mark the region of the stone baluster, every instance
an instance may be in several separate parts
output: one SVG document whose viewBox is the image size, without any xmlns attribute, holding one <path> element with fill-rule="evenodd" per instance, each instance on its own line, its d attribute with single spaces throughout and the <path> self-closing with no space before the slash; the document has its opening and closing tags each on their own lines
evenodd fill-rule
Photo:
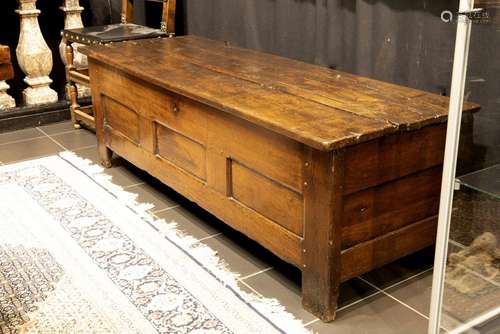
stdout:
<svg viewBox="0 0 500 334">
<path fill-rule="evenodd" d="M 49 77 L 53 64 L 52 54 L 42 35 L 38 21 L 38 16 L 40 12 L 36 7 L 36 0 L 18 0 L 19 4 L 19 9 L 15 11 L 20 15 L 20 34 L 16 54 L 20 68 L 26 75 L 24 80 L 29 86 L 23 92 L 23 101 L 25 105 L 31 105 L 51 103 L 58 101 L 57 93 L 48 86 L 53 82 Z"/>
<path fill-rule="evenodd" d="M 0 110 L 5 109 L 14 108 L 15 106 L 15 100 L 9 95 L 8 95 L 7 91 L 10 87 L 6 82 L 5 80 L 0 80 Z"/>
<path fill-rule="evenodd" d="M 71 29 L 82 28 L 83 26 L 81 16 L 81 12 L 85 9 L 79 5 L 79 0 L 64 0 L 64 6 L 59 8 L 65 13 L 65 20 L 64 29 Z M 80 69 L 88 67 L 87 57 L 78 51 L 78 47 L 82 44 L 72 43 L 71 45 L 73 49 L 73 64 L 76 69 Z M 67 65 L 66 48 L 66 41 L 63 35 L 59 48 L 60 54 L 62 60 L 65 65 Z M 90 88 L 84 85 L 76 84 L 77 87 L 78 97 L 90 96 Z"/>
<path fill-rule="evenodd" d="M 6 81 L 13 78 L 14 74 L 11 62 L 10 53 L 10 48 L 5 45 L 0 45 L 0 111 L 5 109 L 9 109 L 15 107 L 15 100 L 6 92 L 10 88 Z"/>
</svg>

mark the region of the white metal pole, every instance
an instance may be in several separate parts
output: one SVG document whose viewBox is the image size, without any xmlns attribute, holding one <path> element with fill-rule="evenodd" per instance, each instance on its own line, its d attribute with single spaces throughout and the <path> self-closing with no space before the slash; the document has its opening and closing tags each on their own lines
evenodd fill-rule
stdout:
<svg viewBox="0 0 500 334">
<path fill-rule="evenodd" d="M 471 22 L 464 14 L 458 17 L 453 70 L 451 88 L 446 141 L 441 191 L 435 256 L 429 325 L 428 330 L 429 334 L 440 334 L 441 315 L 447 255 L 449 236 L 451 214 L 452 210 L 455 175 L 463 104 L 464 92 L 467 68 L 471 27 Z M 460 0 L 459 11 L 464 12 L 472 10 L 474 5 L 474 0 Z"/>
</svg>

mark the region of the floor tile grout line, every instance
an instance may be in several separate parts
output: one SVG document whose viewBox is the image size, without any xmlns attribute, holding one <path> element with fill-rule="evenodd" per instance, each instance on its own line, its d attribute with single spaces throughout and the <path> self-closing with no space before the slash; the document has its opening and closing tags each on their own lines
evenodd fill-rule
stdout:
<svg viewBox="0 0 500 334">
<path fill-rule="evenodd" d="M 257 272 L 247 275 L 243 277 L 238 278 L 239 280 L 243 280 L 254 277 L 260 274 L 264 273 L 273 269 L 275 268 L 271 266 L 264 269 L 260 270 Z"/>
<path fill-rule="evenodd" d="M 215 233 L 215 234 L 204 237 L 197 240 L 193 244 L 193 245 L 201 242 L 204 241 L 214 238 L 223 234 L 220 232 L 219 233 Z"/>
<path fill-rule="evenodd" d="M 339 312 L 350 307 L 358 304 L 378 294 L 382 294 L 381 291 L 377 290 L 376 291 L 360 299 L 348 304 L 341 307 L 336 310 L 336 312 Z M 321 320 L 318 318 L 317 318 L 305 324 L 304 327 L 308 326 Z"/>
<path fill-rule="evenodd" d="M 79 130 L 73 129 L 75 130 L 70 130 L 59 132 L 48 134 L 46 135 L 53 136 L 57 136 L 71 133 L 81 131 Z M 38 126 L 37 129 L 42 130 L 40 131 L 44 131 L 39 128 Z"/>
<path fill-rule="evenodd" d="M 195 245 L 200 242 L 203 241 L 216 237 L 223 234 L 223 233 L 220 232 L 209 236 L 198 239 L 191 244 L 191 245 Z M 152 217 L 156 220 L 162 220 L 162 218 L 161 218 L 154 213 L 151 213 Z"/>
<path fill-rule="evenodd" d="M 259 297 L 263 298 L 267 298 L 264 296 L 251 286 L 247 283 L 241 280 L 238 280 L 238 282 L 242 284 L 249 289 Z"/>
<path fill-rule="evenodd" d="M 319 321 L 321 320 L 319 318 L 315 318 L 317 319 L 314 319 L 304 324 L 303 323 L 303 327 L 306 327 Z"/>
<path fill-rule="evenodd" d="M 428 320 L 430 318 L 419 311 L 407 304 L 397 298 L 393 296 L 387 292 L 379 288 L 365 279 L 361 278 L 363 277 L 357 277 L 361 280 L 367 284 L 378 290 L 385 295 L 390 298 L 399 303 L 405 307 L 409 309 Z"/>
<path fill-rule="evenodd" d="M 70 151 L 69 150 L 57 141 L 51 137 L 46 133 L 43 130 L 39 129 L 37 129 L 41 132 L 46 136 L 52 141 L 66 151 Z"/>
<path fill-rule="evenodd" d="M 384 291 L 382 290 L 387 290 L 397 286 L 405 282 L 415 278 L 433 269 L 432 267 L 431 267 L 407 278 L 399 282 L 393 284 L 383 289 L 381 289 L 368 282 L 360 277 L 357 277 L 361 280 L 368 284 L 374 288 L 375 288 L 375 292 L 372 293 L 364 297 L 349 304 L 343 306 L 337 309 L 336 312 L 339 312 L 350 307 L 362 302 L 378 294 L 382 294 L 386 295 L 388 293 L 383 293 Z M 318 321 L 320 321 L 320 319 L 315 319 L 305 324 L 304 326 L 308 326 Z"/>
<path fill-rule="evenodd" d="M 32 156 L 25 158 L 17 160 L 9 161 L 8 163 L 9 165 L 14 164 L 20 163 L 32 160 L 39 159 L 53 155 L 57 154 L 57 152 L 56 152 L 52 154 L 45 154 Z"/>
<path fill-rule="evenodd" d="M 351 303 L 338 308 L 336 312 L 338 312 L 348 308 L 364 301 L 378 294 L 381 294 L 381 292 L 377 290 L 376 291 L 362 298 Z M 320 320 L 319 318 L 318 320 Z"/>
<path fill-rule="evenodd" d="M 145 184 L 145 182 L 140 182 L 130 185 L 121 187 L 125 190 L 129 188 L 136 187 L 134 186 L 139 186 Z"/>
<path fill-rule="evenodd" d="M 42 134 L 42 135 L 39 136 L 22 139 L 0 143 L 0 146 L 12 144 L 22 143 L 25 142 L 37 139 L 45 138 L 47 136 Z"/>
<path fill-rule="evenodd" d="M 181 206 L 182 205 L 178 204 L 176 205 L 162 209 L 158 210 L 151 210 L 151 213 L 155 214 L 162 213 L 166 211 L 171 210 L 177 208 Z"/>
<path fill-rule="evenodd" d="M 54 153 L 46 154 L 36 155 L 21 159 L 17 160 L 9 161 L 8 164 L 15 164 L 24 162 L 36 159 L 40 159 L 46 157 L 54 155 L 56 155 L 60 152 L 52 152 Z M 46 137 L 64 150 L 68 150 L 66 148 L 59 143 L 54 140 L 47 135 L 46 136 Z M 46 138 L 44 137 L 39 137 L 42 138 Z"/>
<path fill-rule="evenodd" d="M 399 286 L 399 285 L 409 281 L 434 269 L 431 267 L 429 268 L 424 270 L 407 278 L 393 284 L 387 287 L 383 288 L 378 288 L 385 291 L 386 291 L 395 287 Z"/>
<path fill-rule="evenodd" d="M 77 148 L 76 148 L 71 151 L 75 152 L 87 149 L 93 148 L 97 148 L 97 144 L 92 144 L 94 145 L 90 145 Z"/>
</svg>

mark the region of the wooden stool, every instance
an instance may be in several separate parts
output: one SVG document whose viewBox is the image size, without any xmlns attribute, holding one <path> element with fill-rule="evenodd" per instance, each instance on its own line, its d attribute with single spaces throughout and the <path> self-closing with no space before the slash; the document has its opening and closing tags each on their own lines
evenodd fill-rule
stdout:
<svg viewBox="0 0 500 334">
<path fill-rule="evenodd" d="M 95 122 L 92 104 L 91 106 L 82 107 L 78 104 L 78 91 L 77 84 L 89 87 L 90 83 L 88 68 L 77 68 L 74 63 L 74 54 L 73 43 L 86 45 L 105 44 L 140 39 L 175 36 L 175 18 L 176 0 L 162 0 L 163 5 L 161 29 L 156 29 L 131 23 L 133 19 L 133 13 L 132 4 L 127 0 L 122 0 L 122 6 L 121 23 L 102 26 L 88 27 L 73 29 L 67 29 L 63 30 L 62 34 L 66 42 L 65 52 L 66 54 L 66 90 L 70 105 L 71 118 L 75 128 L 80 128 L 82 122 L 90 127 L 95 128 Z"/>
</svg>

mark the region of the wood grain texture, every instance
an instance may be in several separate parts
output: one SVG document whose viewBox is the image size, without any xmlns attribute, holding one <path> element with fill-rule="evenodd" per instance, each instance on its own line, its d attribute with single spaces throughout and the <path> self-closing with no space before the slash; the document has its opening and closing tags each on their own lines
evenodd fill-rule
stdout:
<svg viewBox="0 0 500 334">
<path fill-rule="evenodd" d="M 5 64 L 0 64 L 0 80 L 8 80 L 13 78 L 14 77 L 14 73 L 12 65 L 9 63 L 3 63 Z"/>
<path fill-rule="evenodd" d="M 369 271 L 380 267 L 394 260 L 431 245 L 435 242 L 435 237 L 437 226 L 437 216 L 433 216 L 425 219 L 371 240 L 361 243 L 342 251 L 341 256 L 341 262 L 342 266 L 341 273 L 341 281 L 343 282 Z"/>
<path fill-rule="evenodd" d="M 196 37 L 189 36 L 180 38 L 133 41 L 102 47 L 90 47 L 89 58 L 111 65 L 137 77 L 183 96 L 189 97 L 320 150 L 330 150 L 377 138 L 391 132 L 445 121 L 447 112 L 446 99 L 432 94 L 342 73 L 320 67 L 230 46 Z M 476 109 L 477 105 L 466 105 L 466 111 Z M 134 59 L 134 63 L 127 60 Z"/>
<path fill-rule="evenodd" d="M 342 250 L 354 245 L 386 234 L 404 226 L 437 214 L 439 206 L 442 166 L 437 166 L 409 176 L 355 193 L 344 197 L 342 241 Z"/>
<path fill-rule="evenodd" d="M 342 194 L 344 165 L 343 160 L 344 156 L 342 150 L 331 153 L 325 153 L 313 149 L 309 151 L 307 162 L 304 166 L 305 179 L 304 198 L 305 217 L 304 222 L 304 237 L 302 245 L 303 258 L 302 277 L 302 306 L 326 322 L 331 321 L 335 318 L 340 281 L 341 269 L 340 260 L 342 212 Z"/>
<path fill-rule="evenodd" d="M 136 112 L 119 102 L 107 96 L 102 96 L 102 105 L 104 116 L 104 120 L 105 126 L 109 126 L 129 139 L 136 144 L 140 143 L 140 137 L 139 116 Z"/>
<path fill-rule="evenodd" d="M 276 254 L 282 259 L 297 266 L 301 265 L 302 260 L 300 250 L 301 238 L 262 215 L 233 199 L 224 195 L 210 187 L 200 179 L 192 177 L 190 173 L 176 166 L 170 162 L 158 156 L 153 157 L 142 149 L 112 132 L 106 132 L 104 136 L 106 143 L 105 147 L 112 147 L 114 152 L 124 157 L 138 167 L 144 170 L 173 188 L 181 194 L 210 212 L 238 231 L 257 241 L 265 247 Z"/>
<path fill-rule="evenodd" d="M 152 120 L 157 120 L 161 123 L 166 125 L 178 132 L 190 137 L 199 142 L 204 144 L 207 140 L 207 118 L 206 107 L 195 101 L 186 99 L 176 94 L 161 90 L 148 83 L 134 80 L 130 77 L 125 75 L 121 75 L 107 66 L 99 67 L 100 77 L 106 78 L 101 84 L 101 90 L 108 96 L 114 99 L 118 99 L 125 105 L 134 110 L 142 117 Z"/>
<path fill-rule="evenodd" d="M 350 147 L 346 152 L 345 165 L 345 182 L 344 193 L 348 194 L 380 184 L 435 166 L 442 164 L 443 158 L 446 133 L 446 124 L 439 124 L 426 127 L 420 130 L 400 133 L 384 137 L 380 139 Z"/>
<path fill-rule="evenodd" d="M 177 166 L 189 172 L 203 180 L 206 180 L 206 149 L 204 145 L 193 140 L 161 124 L 156 123 L 156 146 L 156 154 L 161 157 L 171 162 Z"/>
<path fill-rule="evenodd" d="M 434 238 L 446 126 L 447 98 L 415 90 L 256 52 L 194 37 L 132 42 L 91 49 L 89 61 L 96 115 L 100 158 L 104 166 L 110 165 L 110 149 L 152 175 L 302 271 L 303 306 L 325 322 L 335 318 L 340 283 L 431 244 Z M 476 105 L 465 105 L 471 111 Z"/>
<path fill-rule="evenodd" d="M 447 98 L 370 79 L 355 76 L 344 72 L 331 70 L 289 59 L 231 46 L 227 46 L 222 43 L 194 36 L 189 36 L 198 42 L 194 43 L 189 39 L 179 38 L 168 46 L 176 49 L 175 56 L 183 60 L 214 71 L 264 85 L 277 90 L 359 115 L 377 119 L 384 119 L 396 125 L 401 129 L 408 128 L 417 128 L 427 124 L 436 122 L 436 117 L 442 118 L 446 117 L 447 103 Z M 369 102 L 371 108 L 365 108 Z M 473 107 L 466 104 L 466 109 Z M 360 84 L 364 89 L 359 89 Z"/>
<path fill-rule="evenodd" d="M 11 64 L 11 61 L 10 50 L 9 46 L 4 45 L 0 45 L 0 65 L 3 64 Z"/>
<path fill-rule="evenodd" d="M 276 182 L 242 165 L 237 162 L 233 161 L 231 167 L 231 189 L 230 194 L 238 201 L 279 224 L 297 235 L 302 236 L 303 230 L 303 199 L 301 195 L 294 191 L 283 186 Z"/>
<path fill-rule="evenodd" d="M 125 22 L 121 22 L 124 23 L 129 23 L 133 22 L 133 16 L 134 12 L 133 7 L 133 2 L 130 0 L 122 0 L 121 3 L 121 12 L 122 20 L 125 19 Z"/>
<path fill-rule="evenodd" d="M 217 148 L 222 154 L 246 166 L 250 166 L 267 177 L 302 194 L 302 165 L 304 150 L 302 145 L 287 138 L 276 134 L 270 131 L 259 127 L 230 115 L 213 112 L 209 112 L 206 117 L 207 135 L 208 137 L 207 142 L 210 147 Z"/>
<path fill-rule="evenodd" d="M 169 34 L 174 34 L 175 32 L 175 20 L 176 4 L 176 0 L 163 0 L 162 17 L 162 25 L 165 25 L 165 31 Z"/>
</svg>

